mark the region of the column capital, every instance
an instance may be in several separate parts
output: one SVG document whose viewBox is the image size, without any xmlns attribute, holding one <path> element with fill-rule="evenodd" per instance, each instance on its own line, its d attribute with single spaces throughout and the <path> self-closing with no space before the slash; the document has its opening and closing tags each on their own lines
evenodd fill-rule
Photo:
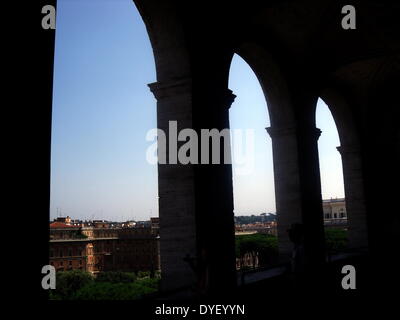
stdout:
<svg viewBox="0 0 400 320">
<path fill-rule="evenodd" d="M 226 89 L 226 90 L 223 94 L 221 98 L 221 105 L 227 109 L 229 109 L 234 101 L 237 95 L 233 94 L 233 91 L 229 89 Z"/>
<path fill-rule="evenodd" d="M 321 129 L 315 127 L 313 128 L 307 129 L 307 134 L 309 134 L 313 136 L 314 136 L 314 137 L 317 141 L 321 135 L 322 131 Z"/>
<path fill-rule="evenodd" d="M 280 137 L 286 135 L 291 135 L 296 133 L 296 127 L 265 127 L 266 130 L 272 139 L 278 137 Z"/>
<path fill-rule="evenodd" d="M 160 81 L 148 84 L 148 86 L 154 95 L 158 102 L 159 101 L 166 98 L 172 97 L 183 94 L 191 93 L 192 87 L 192 79 L 189 77 L 184 77 L 186 78 L 173 79 L 165 81 Z"/>
<path fill-rule="evenodd" d="M 342 145 L 337 147 L 338 152 L 342 155 L 358 153 L 360 152 L 360 150 L 359 146 L 355 145 Z"/>
<path fill-rule="evenodd" d="M 266 129 L 272 139 L 278 137 L 280 137 L 286 135 L 297 135 L 299 134 L 313 136 L 317 141 L 322 132 L 319 128 L 313 127 L 303 127 L 289 126 L 287 127 L 267 127 Z"/>
</svg>

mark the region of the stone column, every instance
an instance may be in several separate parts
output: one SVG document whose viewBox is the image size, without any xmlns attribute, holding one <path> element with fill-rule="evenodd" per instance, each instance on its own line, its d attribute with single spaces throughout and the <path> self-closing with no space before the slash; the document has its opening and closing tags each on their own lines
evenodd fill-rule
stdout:
<svg viewBox="0 0 400 320">
<path fill-rule="evenodd" d="M 160 253 L 163 291 L 196 286 L 199 292 L 206 294 L 215 294 L 231 290 L 236 284 L 234 224 L 231 164 L 211 164 L 212 155 L 210 152 L 210 164 L 200 164 L 201 154 L 199 149 L 199 164 L 158 164 L 159 209 L 160 223 Z M 201 129 L 222 129 L 229 128 L 229 107 L 235 97 L 230 90 L 222 91 L 205 91 L 194 99 L 191 80 L 186 78 L 174 81 L 153 83 L 149 85 L 157 100 L 157 126 L 165 132 L 169 141 L 169 121 L 177 121 L 177 130 L 192 128 L 198 133 L 200 147 Z M 221 159 L 223 159 L 223 148 L 221 148 Z M 167 155 L 170 149 L 167 142 Z"/>
<path fill-rule="evenodd" d="M 337 150 L 341 153 L 342 161 L 345 193 L 346 209 L 348 222 L 349 238 L 349 248 L 354 249 L 366 249 L 368 245 L 367 224 L 364 189 L 364 184 L 362 174 L 361 154 L 359 148 L 355 146 L 346 146 L 337 147 Z"/>
<path fill-rule="evenodd" d="M 301 127 L 297 132 L 299 159 L 299 168 L 301 185 L 302 199 L 302 214 L 305 231 L 305 251 L 307 263 L 316 266 L 325 262 L 325 244 L 324 229 L 321 184 L 318 149 L 318 139 L 321 133 L 320 129 L 313 127 Z"/>
<path fill-rule="evenodd" d="M 200 276 L 207 283 L 205 290 L 208 294 L 220 296 L 231 293 L 236 284 L 236 269 L 234 227 L 233 201 L 232 168 L 231 163 L 212 164 L 212 152 L 209 156 L 209 164 L 197 164 L 195 170 L 196 192 L 197 228 L 199 260 L 203 268 Z M 198 102 L 199 106 L 196 121 L 196 130 L 207 129 L 229 129 L 229 108 L 235 97 L 231 90 L 219 90 L 215 92 L 204 89 Z M 221 147 L 219 151 L 221 162 L 224 158 L 223 139 L 220 139 Z"/>
<path fill-rule="evenodd" d="M 320 265 L 325 259 L 322 203 L 317 141 L 321 131 L 314 127 L 307 128 L 291 126 L 292 127 L 272 127 L 266 128 L 272 139 L 273 150 L 274 168 L 275 191 L 278 225 L 279 249 L 281 260 L 286 260 L 290 258 L 293 248 L 293 243 L 289 240 L 288 229 L 294 224 L 301 224 L 304 229 L 304 248 L 306 265 Z"/>
<path fill-rule="evenodd" d="M 158 184 L 160 231 L 160 262 L 162 277 L 161 290 L 171 290 L 191 286 L 196 283 L 196 274 L 189 263 L 185 261 L 185 257 L 195 258 L 197 253 L 196 239 L 195 199 L 194 176 L 193 165 L 184 165 L 179 164 L 158 164 Z M 183 128 L 192 128 L 192 83 L 190 77 L 178 80 L 148 84 L 157 100 L 157 127 L 165 132 L 168 140 L 169 136 L 169 121 L 177 121 L 178 131 Z M 167 141 L 167 156 L 169 148 Z"/>
<path fill-rule="evenodd" d="M 302 223 L 301 210 L 301 203 L 299 174 L 298 170 L 297 147 L 296 131 L 295 127 L 280 128 L 270 127 L 266 129 L 272 139 L 274 178 L 277 218 L 277 228 L 279 243 L 279 252 L 281 260 L 286 260 L 290 259 L 293 249 L 293 245 L 290 240 L 287 231 L 293 223 Z"/>
</svg>

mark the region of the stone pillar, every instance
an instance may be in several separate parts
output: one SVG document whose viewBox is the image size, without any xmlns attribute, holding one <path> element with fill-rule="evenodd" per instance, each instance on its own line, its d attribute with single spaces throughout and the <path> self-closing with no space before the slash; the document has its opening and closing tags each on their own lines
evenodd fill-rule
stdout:
<svg viewBox="0 0 400 320">
<path fill-rule="evenodd" d="M 205 294 L 216 294 L 229 291 L 236 285 L 235 250 L 232 181 L 232 173 L 231 164 L 211 164 L 212 155 L 210 152 L 210 164 L 200 164 L 201 154 L 199 149 L 199 164 L 158 164 L 159 209 L 160 223 L 160 252 L 162 280 L 161 286 L 162 290 L 170 290 L 188 287 L 197 287 L 197 292 Z M 169 121 L 177 121 L 177 130 L 192 128 L 198 133 L 200 147 L 201 129 L 222 129 L 229 128 L 229 107 L 235 97 L 230 90 L 219 92 L 206 91 L 194 99 L 191 80 L 186 78 L 174 81 L 153 83 L 149 85 L 157 100 L 157 127 L 165 132 L 168 140 L 169 136 Z M 221 148 L 221 159 L 223 159 L 223 149 Z M 169 151 L 167 142 L 167 155 Z"/>
<path fill-rule="evenodd" d="M 233 203 L 232 168 L 231 164 L 212 164 L 212 152 L 209 156 L 209 164 L 197 164 L 195 170 L 196 192 L 197 228 L 199 260 L 202 267 L 200 278 L 207 283 L 205 290 L 207 294 L 221 296 L 231 293 L 236 285 L 236 270 L 234 224 Z M 224 89 L 214 92 L 203 90 L 202 97 L 198 100 L 199 106 L 195 123 L 196 130 L 207 129 L 229 129 L 229 108 L 235 97 L 231 90 Z M 221 138 L 220 159 L 224 159 L 223 140 Z"/>
<path fill-rule="evenodd" d="M 320 129 L 313 127 L 301 127 L 297 132 L 299 159 L 299 168 L 301 185 L 302 199 L 302 215 L 305 228 L 305 247 L 306 261 L 315 267 L 325 262 L 325 243 L 322 200 L 318 148 L 318 139 L 321 133 Z"/>
<path fill-rule="evenodd" d="M 348 223 L 349 239 L 349 248 L 354 249 L 366 249 L 368 245 L 367 222 L 366 211 L 364 189 L 364 184 L 362 174 L 361 154 L 359 148 L 355 146 L 341 146 L 336 149 L 340 152 L 342 159 L 346 207 Z"/>
<path fill-rule="evenodd" d="M 277 228 L 279 243 L 279 252 L 281 260 L 286 260 L 290 259 L 293 249 L 293 245 L 290 240 L 287 231 L 293 223 L 302 223 L 301 210 L 300 183 L 299 178 L 297 152 L 297 148 L 296 131 L 294 127 L 282 128 L 270 127 L 266 129 L 272 140 L 274 177 L 277 220 Z"/>
<path fill-rule="evenodd" d="M 191 286 L 196 283 L 196 274 L 189 263 L 185 261 L 185 257 L 195 258 L 197 253 L 196 239 L 195 199 L 194 176 L 193 165 L 184 165 L 179 164 L 158 164 L 158 184 L 160 231 L 160 262 L 162 277 L 161 290 L 171 290 Z M 190 77 L 174 81 L 159 82 L 148 84 L 157 100 L 157 127 L 165 132 L 168 140 L 169 134 L 169 121 L 177 121 L 178 130 L 192 127 L 192 86 Z M 167 141 L 167 156 L 169 148 Z"/>
<path fill-rule="evenodd" d="M 292 253 L 293 245 L 289 238 L 288 229 L 294 224 L 301 224 L 304 228 L 304 248 L 306 265 L 315 265 L 323 263 L 325 256 L 322 204 L 317 141 L 321 131 L 315 127 L 303 128 L 293 127 L 272 127 L 266 128 L 272 139 L 273 150 L 274 168 L 275 191 L 278 225 L 279 249 L 281 260 L 288 260 Z"/>
</svg>

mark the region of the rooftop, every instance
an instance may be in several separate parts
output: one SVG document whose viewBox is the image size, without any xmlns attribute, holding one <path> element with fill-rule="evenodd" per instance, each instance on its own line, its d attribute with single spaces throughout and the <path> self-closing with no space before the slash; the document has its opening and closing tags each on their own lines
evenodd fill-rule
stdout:
<svg viewBox="0 0 400 320">
<path fill-rule="evenodd" d="M 55 221 L 55 222 L 50 223 L 50 227 L 51 229 L 60 228 L 79 228 L 79 226 L 70 225 L 65 223 Z"/>
</svg>

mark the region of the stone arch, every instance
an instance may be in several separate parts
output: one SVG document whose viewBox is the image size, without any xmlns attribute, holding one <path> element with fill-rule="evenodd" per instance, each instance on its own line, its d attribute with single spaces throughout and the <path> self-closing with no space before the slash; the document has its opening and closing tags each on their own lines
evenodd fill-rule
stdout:
<svg viewBox="0 0 400 320">
<path fill-rule="evenodd" d="M 283 73 L 279 65 L 270 53 L 261 46 L 257 44 L 249 42 L 245 42 L 236 48 L 235 52 L 246 61 L 256 75 L 262 88 L 267 103 L 269 115 L 271 123 L 271 127 L 282 127 L 293 126 L 295 119 L 287 83 Z"/>
<path fill-rule="evenodd" d="M 337 148 L 341 155 L 342 162 L 346 208 L 348 219 L 349 241 L 349 248 L 355 250 L 365 250 L 368 245 L 366 202 L 364 188 L 364 180 L 362 172 L 362 155 L 360 139 L 350 104 L 349 99 L 344 96 L 338 88 L 332 86 L 323 88 L 320 92 L 320 97 L 327 105 L 335 122 L 341 144 Z"/>
<path fill-rule="evenodd" d="M 332 114 L 339 135 L 340 143 L 343 145 L 351 146 L 360 147 L 360 142 L 352 112 L 347 99 L 342 95 L 338 89 L 331 86 L 323 88 L 320 92 L 320 97 L 327 105 Z"/>
<path fill-rule="evenodd" d="M 179 22 L 177 15 L 178 10 L 174 7 L 173 3 L 166 1 L 161 2 L 152 0 L 133 0 L 144 22 L 152 45 L 156 68 L 157 78 L 157 82 L 164 82 L 168 80 L 179 79 L 191 76 L 189 55 L 185 41 L 183 27 Z"/>
<path fill-rule="evenodd" d="M 260 83 L 267 101 L 271 127 L 267 129 L 272 139 L 276 207 L 278 223 L 278 245 L 281 262 L 287 262 L 292 254 L 293 245 L 288 232 L 294 225 L 300 224 L 304 226 L 305 260 L 307 264 L 321 264 L 324 259 L 323 221 L 320 191 L 317 151 L 317 140 L 319 133 L 312 121 L 313 102 L 317 100 L 309 89 L 305 95 L 299 88 L 295 87 L 294 80 L 289 78 L 282 67 L 264 47 L 251 42 L 244 42 L 235 48 L 235 52 L 245 60 L 255 73 Z M 301 113 L 305 108 L 307 112 L 305 116 Z"/>
</svg>

